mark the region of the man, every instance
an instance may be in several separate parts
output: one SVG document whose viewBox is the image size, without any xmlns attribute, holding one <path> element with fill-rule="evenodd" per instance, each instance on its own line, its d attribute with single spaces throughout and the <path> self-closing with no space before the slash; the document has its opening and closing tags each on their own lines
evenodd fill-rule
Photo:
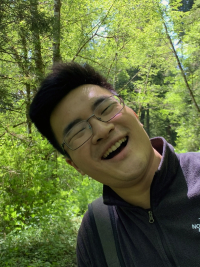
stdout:
<svg viewBox="0 0 200 267">
<path fill-rule="evenodd" d="M 44 80 L 32 103 L 30 110 L 30 117 L 42 134 L 47 137 L 54 147 L 66 157 L 66 161 L 82 174 L 86 174 L 104 185 L 103 196 L 104 204 L 114 206 L 114 218 L 116 226 L 120 252 L 122 256 L 123 265 L 129 267 L 136 266 L 140 267 L 185 266 L 200 266 L 200 153 L 189 153 L 176 155 L 171 145 L 162 138 L 155 138 L 150 141 L 147 135 L 133 110 L 127 107 L 108 82 L 90 66 L 86 65 L 82 66 L 76 63 L 69 63 L 55 66 L 52 73 Z M 87 212 L 84 217 L 78 236 L 77 251 L 78 267 L 89 267 L 108 266 L 105 257 L 99 237 L 93 221 Z"/>
</svg>

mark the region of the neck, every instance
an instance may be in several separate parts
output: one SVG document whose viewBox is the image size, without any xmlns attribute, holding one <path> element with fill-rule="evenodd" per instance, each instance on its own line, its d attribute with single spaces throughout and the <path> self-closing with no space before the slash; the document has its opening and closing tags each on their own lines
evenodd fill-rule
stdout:
<svg viewBox="0 0 200 267">
<path fill-rule="evenodd" d="M 144 175 L 141 177 L 136 181 L 135 180 L 133 185 L 128 187 L 129 188 L 112 188 L 119 196 L 127 202 L 135 206 L 138 206 L 142 208 L 147 209 L 151 208 L 150 197 L 150 190 L 154 175 L 157 170 L 160 163 L 162 157 L 157 151 L 153 149 L 154 150 L 154 154 L 153 159 Z"/>
</svg>

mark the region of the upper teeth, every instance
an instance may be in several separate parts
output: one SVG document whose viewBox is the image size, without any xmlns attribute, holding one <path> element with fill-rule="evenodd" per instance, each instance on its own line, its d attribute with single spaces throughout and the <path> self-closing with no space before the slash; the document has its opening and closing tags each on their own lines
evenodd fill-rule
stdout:
<svg viewBox="0 0 200 267">
<path fill-rule="evenodd" d="M 125 141 L 126 141 L 126 137 L 123 138 L 118 141 L 112 146 L 107 150 L 103 156 L 103 158 L 106 158 L 110 153 L 114 151 L 119 147 L 120 147 L 121 144 Z"/>
</svg>

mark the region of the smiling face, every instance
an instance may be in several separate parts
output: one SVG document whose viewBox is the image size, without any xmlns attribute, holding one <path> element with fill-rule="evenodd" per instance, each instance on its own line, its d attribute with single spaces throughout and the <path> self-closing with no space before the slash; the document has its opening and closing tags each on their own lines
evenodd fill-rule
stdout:
<svg viewBox="0 0 200 267">
<path fill-rule="evenodd" d="M 154 152 L 148 137 L 142 126 L 138 120 L 133 110 L 125 106 L 119 114 L 108 122 L 104 122 L 97 120 L 93 115 L 89 121 L 92 128 L 93 134 L 87 142 L 76 150 L 72 151 L 65 145 L 65 149 L 69 154 L 71 158 L 66 161 L 73 166 L 79 171 L 85 173 L 94 179 L 113 188 L 128 187 L 138 183 L 148 172 L 153 160 Z M 87 120 L 94 112 L 93 107 L 95 102 L 103 96 L 108 97 L 112 94 L 107 90 L 95 85 L 83 85 L 68 93 L 55 108 L 51 114 L 50 121 L 52 129 L 60 145 L 63 143 L 65 129 L 73 122 L 79 120 Z"/>
</svg>

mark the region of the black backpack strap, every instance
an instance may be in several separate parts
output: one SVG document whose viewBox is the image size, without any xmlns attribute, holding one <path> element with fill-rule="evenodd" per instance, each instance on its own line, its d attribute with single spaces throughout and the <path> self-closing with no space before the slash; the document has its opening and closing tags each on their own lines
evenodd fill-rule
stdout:
<svg viewBox="0 0 200 267">
<path fill-rule="evenodd" d="M 118 253 L 116 247 L 116 243 L 115 245 L 117 234 L 116 227 L 113 228 L 114 225 L 111 221 L 110 211 L 107 205 L 103 204 L 103 201 L 102 196 L 94 201 L 88 206 L 89 210 L 89 214 L 93 213 L 95 220 L 95 221 L 99 235 L 103 249 L 106 260 L 108 267 L 122 267 L 122 266 L 119 261 L 118 257 Z M 112 216 L 112 220 L 114 219 L 113 215 L 115 214 L 113 212 Z"/>
<path fill-rule="evenodd" d="M 112 226 L 113 232 L 115 243 L 117 254 L 120 264 L 121 267 L 126 267 L 121 253 L 120 245 L 117 232 L 117 226 L 115 216 L 116 209 L 115 206 L 108 206 L 109 213 L 110 217 L 110 219 Z"/>
</svg>

